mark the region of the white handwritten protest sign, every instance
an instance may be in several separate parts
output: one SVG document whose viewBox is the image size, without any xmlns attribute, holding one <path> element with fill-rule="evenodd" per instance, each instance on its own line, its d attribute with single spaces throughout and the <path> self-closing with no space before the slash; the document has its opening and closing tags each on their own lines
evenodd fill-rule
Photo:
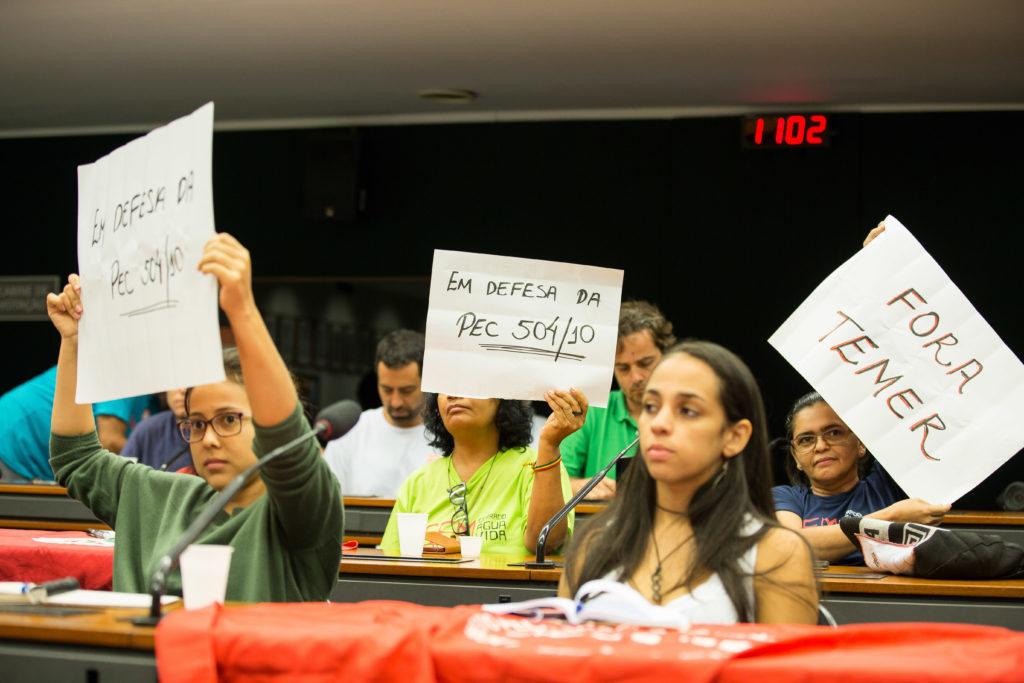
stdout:
<svg viewBox="0 0 1024 683">
<path fill-rule="evenodd" d="M 217 285 L 214 276 L 200 274 L 196 268 L 205 243 L 214 233 L 212 182 L 212 102 L 190 114 L 127 144 L 95 162 L 79 167 L 78 254 L 84 313 L 80 322 L 77 402 L 91 403 L 224 380 L 217 310 Z"/>
<path fill-rule="evenodd" d="M 422 383 L 423 390 L 467 397 L 542 400 L 544 390 L 576 387 L 584 392 L 591 406 L 606 406 L 614 361 L 623 272 L 619 270 L 538 260 L 450 251 L 435 250 L 430 292 Z"/>
<path fill-rule="evenodd" d="M 932 258 L 902 224 L 889 215 L 885 232 L 829 276 L 771 337 L 769 342 L 817 389 L 908 494 L 938 504 L 952 502 L 969 491 L 1024 446 L 1024 426 L 1019 417 L 1024 406 L 1024 367 Z"/>
</svg>

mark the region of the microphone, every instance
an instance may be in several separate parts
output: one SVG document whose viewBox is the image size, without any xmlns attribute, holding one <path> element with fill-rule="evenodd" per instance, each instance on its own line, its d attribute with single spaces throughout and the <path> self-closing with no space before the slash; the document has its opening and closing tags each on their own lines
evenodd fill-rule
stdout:
<svg viewBox="0 0 1024 683">
<path fill-rule="evenodd" d="M 362 411 L 361 406 L 353 400 L 344 400 L 335 403 L 321 410 L 315 418 L 314 431 L 319 430 L 319 438 L 321 442 L 325 443 L 341 436 L 348 432 L 357 423 Z"/>
<path fill-rule="evenodd" d="M 184 533 L 178 541 L 159 561 L 151 579 L 150 592 L 153 598 L 149 615 L 132 619 L 133 624 L 155 626 L 161 618 L 161 601 L 170 574 L 178 565 L 182 552 L 198 538 L 220 511 L 235 496 L 252 474 L 258 471 L 267 463 L 300 443 L 330 430 L 331 438 L 340 437 L 355 425 L 361 412 L 360 406 L 352 400 L 344 400 L 329 406 L 318 413 L 312 430 L 272 450 L 236 477 L 216 495 Z"/>
<path fill-rule="evenodd" d="M 599 472 L 592 477 L 544 526 L 539 533 L 537 549 L 535 561 L 523 563 L 524 567 L 531 569 L 553 569 L 556 565 L 554 561 L 545 559 L 544 552 L 546 541 L 551 529 L 555 526 L 573 510 L 585 497 L 630 450 L 636 446 L 639 440 L 638 436 L 621 451 Z"/>
</svg>

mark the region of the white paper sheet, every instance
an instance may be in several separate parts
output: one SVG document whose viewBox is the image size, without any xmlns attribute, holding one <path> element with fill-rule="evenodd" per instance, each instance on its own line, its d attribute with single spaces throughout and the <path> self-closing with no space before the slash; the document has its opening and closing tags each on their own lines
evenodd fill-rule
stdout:
<svg viewBox="0 0 1024 683">
<path fill-rule="evenodd" d="M 45 604 L 75 606 L 113 607 L 136 608 L 149 608 L 152 604 L 152 596 L 148 594 L 80 589 L 51 596 L 45 600 Z M 166 605 L 174 603 L 180 600 L 179 596 L 165 595 L 161 597 L 161 604 Z"/>
<path fill-rule="evenodd" d="M 936 504 L 951 503 L 977 485 L 1024 446 L 1024 424 L 1019 418 L 1024 405 L 1024 367 L 935 261 L 900 222 L 889 215 L 885 232 L 832 273 L 768 340 L 828 402 L 908 494 Z"/>
<path fill-rule="evenodd" d="M 426 345 L 422 381 L 422 390 L 466 397 L 543 400 L 544 390 L 576 387 L 585 393 L 591 406 L 606 406 L 612 377 L 623 274 L 621 270 L 520 258 L 437 250 L 434 256 L 426 331 Z"/>
<path fill-rule="evenodd" d="M 218 321 L 216 279 L 195 270 L 205 244 L 214 233 L 212 182 L 212 147 L 213 103 L 208 103 L 198 110 L 125 145 L 93 163 L 79 167 L 78 254 L 84 312 L 79 327 L 79 366 L 76 401 L 82 404 L 159 392 L 178 387 L 218 382 L 224 379 Z"/>
</svg>

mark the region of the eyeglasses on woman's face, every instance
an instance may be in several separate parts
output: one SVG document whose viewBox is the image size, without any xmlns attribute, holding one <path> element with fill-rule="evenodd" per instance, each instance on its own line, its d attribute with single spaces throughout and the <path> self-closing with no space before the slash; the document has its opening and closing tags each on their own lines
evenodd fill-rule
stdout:
<svg viewBox="0 0 1024 683">
<path fill-rule="evenodd" d="M 195 443 L 203 440 L 208 426 L 212 428 L 215 434 L 221 437 L 229 437 L 238 435 L 242 430 L 244 419 L 252 417 L 241 412 L 225 412 L 216 415 L 209 420 L 194 418 L 188 418 L 179 423 L 179 430 L 185 442 Z"/>
<path fill-rule="evenodd" d="M 819 438 L 823 440 L 827 447 L 830 447 L 846 443 L 852 435 L 852 431 L 840 426 L 832 426 L 819 433 L 806 432 L 796 435 L 791 442 L 791 446 L 796 453 L 805 453 L 813 450 L 816 446 Z"/>
</svg>

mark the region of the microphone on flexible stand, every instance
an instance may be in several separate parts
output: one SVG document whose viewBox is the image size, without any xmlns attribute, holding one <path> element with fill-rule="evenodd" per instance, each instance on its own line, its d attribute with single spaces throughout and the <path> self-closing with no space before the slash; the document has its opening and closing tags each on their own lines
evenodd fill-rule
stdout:
<svg viewBox="0 0 1024 683">
<path fill-rule="evenodd" d="M 209 525 L 217 514 L 239 491 L 251 475 L 259 470 L 268 462 L 302 442 L 323 434 L 330 434 L 332 439 L 341 436 L 350 430 L 359 419 L 361 408 L 354 400 L 343 400 L 327 407 L 318 414 L 312 430 L 274 449 L 233 479 L 220 491 L 187 529 L 179 540 L 159 561 L 151 579 L 150 592 L 153 598 L 149 615 L 130 620 L 135 624 L 155 626 L 161 618 L 161 601 L 170 574 L 178 565 L 182 552 L 197 539 Z"/>
<path fill-rule="evenodd" d="M 528 561 L 522 564 L 529 569 L 553 569 L 556 565 L 554 561 L 545 559 L 544 554 L 547 537 L 552 529 L 576 507 L 585 497 L 607 474 L 639 441 L 639 435 L 621 451 L 599 472 L 592 477 L 544 526 L 539 533 L 537 549 L 535 561 Z"/>
</svg>

